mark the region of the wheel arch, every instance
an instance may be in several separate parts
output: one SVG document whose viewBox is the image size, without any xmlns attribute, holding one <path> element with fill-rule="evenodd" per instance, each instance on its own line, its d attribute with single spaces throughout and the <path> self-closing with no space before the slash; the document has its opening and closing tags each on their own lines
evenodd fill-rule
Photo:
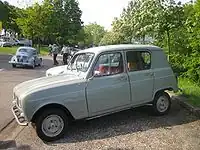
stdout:
<svg viewBox="0 0 200 150">
<path fill-rule="evenodd" d="M 64 106 L 60 104 L 54 103 L 50 103 L 52 104 L 48 104 L 41 107 L 35 112 L 31 119 L 31 122 L 35 123 L 36 120 L 38 115 L 40 115 L 45 109 L 49 109 L 53 108 L 56 109 L 60 109 L 64 111 L 68 117 L 69 117 L 70 121 L 75 120 L 74 118 L 68 109 Z"/>
<path fill-rule="evenodd" d="M 166 91 L 173 91 L 175 90 L 171 87 L 166 88 L 160 89 L 159 89 L 154 92 L 153 97 L 153 101 L 154 99 L 158 94 L 163 93 Z"/>
</svg>

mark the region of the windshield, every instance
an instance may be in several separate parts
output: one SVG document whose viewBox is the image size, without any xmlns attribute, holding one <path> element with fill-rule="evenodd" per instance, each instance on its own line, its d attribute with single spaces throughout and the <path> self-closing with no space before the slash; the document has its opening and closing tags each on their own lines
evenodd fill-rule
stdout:
<svg viewBox="0 0 200 150">
<path fill-rule="evenodd" d="M 32 50 L 28 49 L 21 48 L 23 49 L 19 49 L 18 52 L 30 53 Z"/>
<path fill-rule="evenodd" d="M 69 66 L 70 68 L 68 69 L 75 70 L 85 72 L 87 71 L 89 67 L 94 56 L 94 53 L 82 53 L 75 55 L 72 59 Z"/>
</svg>

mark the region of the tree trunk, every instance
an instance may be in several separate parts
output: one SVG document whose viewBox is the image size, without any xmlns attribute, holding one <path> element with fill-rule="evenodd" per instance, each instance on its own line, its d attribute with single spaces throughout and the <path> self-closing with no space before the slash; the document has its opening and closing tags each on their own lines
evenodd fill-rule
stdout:
<svg viewBox="0 0 200 150">
<path fill-rule="evenodd" d="M 38 52 L 40 55 L 40 38 L 38 36 L 37 40 L 38 46 Z"/>
<path fill-rule="evenodd" d="M 168 61 L 170 61 L 170 54 L 171 50 L 170 43 L 170 34 L 169 29 L 166 30 L 167 34 L 167 38 L 168 52 Z"/>
<path fill-rule="evenodd" d="M 143 35 L 142 38 L 142 43 L 145 44 L 145 35 Z"/>
</svg>

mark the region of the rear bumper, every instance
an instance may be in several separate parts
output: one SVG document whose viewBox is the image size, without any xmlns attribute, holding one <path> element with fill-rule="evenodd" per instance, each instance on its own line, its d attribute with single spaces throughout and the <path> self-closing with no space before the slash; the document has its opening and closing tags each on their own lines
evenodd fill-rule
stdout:
<svg viewBox="0 0 200 150">
<path fill-rule="evenodd" d="M 21 110 L 15 105 L 14 105 L 11 110 L 12 110 L 12 112 L 18 124 L 22 126 L 27 126 L 28 124 L 28 123 L 23 114 Z"/>
</svg>

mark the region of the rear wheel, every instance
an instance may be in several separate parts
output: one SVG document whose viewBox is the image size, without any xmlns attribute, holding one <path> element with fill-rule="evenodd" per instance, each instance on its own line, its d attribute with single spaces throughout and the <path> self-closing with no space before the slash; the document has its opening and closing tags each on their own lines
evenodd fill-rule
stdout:
<svg viewBox="0 0 200 150">
<path fill-rule="evenodd" d="M 161 92 L 157 94 L 154 99 L 153 104 L 153 108 L 154 114 L 159 115 L 164 115 L 168 113 L 171 107 L 171 99 L 169 95 L 165 92 Z"/>
<path fill-rule="evenodd" d="M 36 131 L 38 136 L 44 141 L 50 142 L 51 141 L 57 140 L 63 137 L 68 126 L 68 118 L 64 111 L 63 111 L 59 109 L 48 109 L 41 113 L 36 120 Z"/>
</svg>

